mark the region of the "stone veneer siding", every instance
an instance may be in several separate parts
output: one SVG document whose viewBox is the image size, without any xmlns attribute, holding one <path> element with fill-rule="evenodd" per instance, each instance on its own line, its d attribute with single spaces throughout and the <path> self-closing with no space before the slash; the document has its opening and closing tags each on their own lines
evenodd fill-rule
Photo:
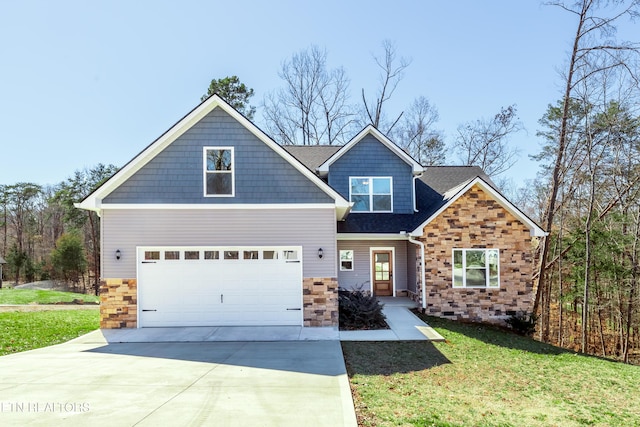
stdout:
<svg viewBox="0 0 640 427">
<path fill-rule="evenodd" d="M 338 326 L 338 283 L 337 278 L 304 278 L 303 281 L 303 319 L 305 327 Z"/>
<path fill-rule="evenodd" d="M 477 186 L 473 186 L 434 220 L 426 226 L 420 239 L 425 243 L 425 262 L 427 314 L 445 318 L 497 323 L 501 323 L 503 319 L 517 312 L 530 312 L 533 303 L 532 266 L 532 239 L 529 228 L 517 219 Z M 468 249 L 471 248 L 496 248 L 500 250 L 500 289 L 470 288 L 452 288 L 452 249 Z"/>
<path fill-rule="evenodd" d="M 100 286 L 100 328 L 105 329 L 132 328 L 137 327 L 137 279 L 102 279 Z"/>
</svg>

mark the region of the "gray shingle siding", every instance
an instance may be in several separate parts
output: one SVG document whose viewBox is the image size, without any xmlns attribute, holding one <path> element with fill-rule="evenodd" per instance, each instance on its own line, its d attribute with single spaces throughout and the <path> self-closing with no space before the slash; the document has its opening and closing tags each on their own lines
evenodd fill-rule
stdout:
<svg viewBox="0 0 640 427">
<path fill-rule="evenodd" d="M 331 198 L 278 154 L 266 145 L 220 108 L 216 108 L 177 139 L 104 199 L 104 203 L 186 203 L 193 204 L 282 203 L 333 203 Z M 235 188 L 235 197 L 203 197 L 203 150 L 204 146 L 234 146 Z"/>
<path fill-rule="evenodd" d="M 399 214 L 406 213 L 413 213 L 412 169 L 410 165 L 405 162 L 371 135 L 367 135 L 347 152 L 330 166 L 329 173 L 329 184 L 348 200 L 349 196 L 349 176 L 393 176 L 393 213 Z"/>
</svg>

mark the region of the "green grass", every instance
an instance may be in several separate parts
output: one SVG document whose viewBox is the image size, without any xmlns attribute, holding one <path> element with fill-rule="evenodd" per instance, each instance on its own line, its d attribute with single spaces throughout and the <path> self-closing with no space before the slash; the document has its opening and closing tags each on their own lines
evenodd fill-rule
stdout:
<svg viewBox="0 0 640 427">
<path fill-rule="evenodd" d="M 99 312 L 95 310 L 55 310 L 53 311 L 21 312 L 10 312 L 0 313 L 0 355 L 4 355 L 48 346 L 64 342 L 99 328 Z"/>
<path fill-rule="evenodd" d="M 491 327 L 458 323 L 425 316 L 426 321 L 447 339 L 442 343 L 418 342 L 342 342 L 360 426 L 368 426 L 593 426 L 640 426 L 640 367 L 577 354 Z"/>
<path fill-rule="evenodd" d="M 52 304 L 62 302 L 67 302 L 71 303 L 74 299 L 79 299 L 89 303 L 98 303 L 100 298 L 94 295 L 81 294 L 77 293 L 46 290 L 14 289 L 3 289 L 0 289 L 0 304 Z"/>
</svg>

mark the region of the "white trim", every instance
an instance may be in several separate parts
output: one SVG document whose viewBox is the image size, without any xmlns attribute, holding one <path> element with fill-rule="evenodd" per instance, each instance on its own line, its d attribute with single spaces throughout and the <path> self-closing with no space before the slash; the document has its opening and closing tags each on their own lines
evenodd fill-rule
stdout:
<svg viewBox="0 0 640 427">
<path fill-rule="evenodd" d="M 452 280 L 451 285 L 452 289 L 501 289 L 500 270 L 500 248 L 487 247 L 489 248 L 452 248 L 451 258 L 452 274 Z M 488 259 L 486 255 L 487 251 L 497 251 L 498 253 L 497 261 L 498 273 L 497 271 L 498 286 L 489 286 L 490 280 L 490 275 L 487 273 L 485 286 L 466 286 L 466 257 L 465 255 L 467 251 L 485 251 L 485 271 L 488 272 L 489 268 Z M 455 276 L 454 272 L 455 268 L 455 257 L 454 255 L 455 251 L 462 251 L 462 260 L 463 286 L 454 286 Z"/>
<path fill-rule="evenodd" d="M 374 270 L 374 266 L 373 251 L 390 251 L 392 254 L 392 297 L 396 297 L 396 276 L 395 274 L 396 264 L 395 247 L 369 247 L 369 259 L 370 291 L 373 296 L 374 292 L 374 275 L 373 277 Z"/>
<path fill-rule="evenodd" d="M 421 255 L 421 288 L 422 292 L 421 299 L 422 308 L 426 309 L 426 280 L 425 257 L 425 247 L 424 243 L 418 240 L 414 240 L 410 235 L 406 235 L 410 243 L 418 245 L 420 247 Z"/>
<path fill-rule="evenodd" d="M 368 195 L 369 199 L 369 205 L 370 209 L 366 211 L 357 211 L 352 208 L 351 213 L 393 213 L 393 176 L 349 176 L 349 200 L 353 207 L 354 203 L 352 200 L 352 179 L 363 179 L 370 180 L 369 191 Z M 391 206 L 390 210 L 373 210 L 373 196 L 377 195 L 373 192 L 373 179 L 388 179 L 389 181 L 390 191 L 389 195 L 391 199 L 390 201 Z M 376 194 L 378 195 L 386 196 L 387 194 Z M 365 194 L 363 194 L 356 194 L 361 196 Z"/>
<path fill-rule="evenodd" d="M 339 267 L 339 271 L 354 271 L 355 269 L 355 250 L 353 249 L 340 249 L 338 252 Z M 342 252 L 351 252 L 352 257 L 350 261 L 351 261 L 351 267 L 350 269 L 344 268 L 342 266 Z"/>
<path fill-rule="evenodd" d="M 396 233 L 392 234 L 386 234 L 364 233 L 338 233 L 336 236 L 336 240 L 341 241 L 350 241 L 357 240 L 355 241 L 388 240 L 390 241 L 395 240 L 406 240 L 405 237 Z"/>
<path fill-rule="evenodd" d="M 235 166 L 234 147 L 230 146 L 204 146 L 203 149 L 203 197 L 207 198 L 212 197 L 212 198 L 227 197 L 235 197 Z M 211 173 L 231 173 L 231 194 L 207 194 L 207 176 Z M 209 171 L 207 168 L 207 150 L 217 150 L 221 151 L 225 150 L 229 150 L 231 154 L 231 169 L 229 172 L 225 171 Z"/>
<path fill-rule="evenodd" d="M 101 207 L 102 210 L 120 210 L 124 209 L 137 210 L 182 210 L 180 209 L 189 210 L 277 210 L 300 209 L 335 209 L 335 206 L 331 204 L 314 204 L 306 203 L 296 204 L 292 203 L 280 204 L 249 204 L 227 203 L 223 204 L 207 203 L 202 203 L 198 204 L 103 204 Z"/>
<path fill-rule="evenodd" d="M 330 165 L 336 161 L 352 148 L 356 144 L 362 140 L 366 136 L 370 134 L 373 136 L 404 161 L 411 166 L 414 175 L 419 175 L 424 171 L 424 167 L 372 125 L 368 125 L 357 135 L 319 166 L 317 170 L 321 176 L 325 176 L 328 174 Z"/>
<path fill-rule="evenodd" d="M 325 193 L 334 200 L 337 219 L 341 221 L 348 213 L 351 206 L 347 200 L 280 146 L 255 125 L 223 100 L 217 95 L 213 95 L 195 108 L 136 156 L 113 176 L 76 206 L 82 209 L 100 211 L 102 200 L 144 166 L 162 151 L 209 113 L 216 108 L 220 108 L 231 116 L 256 137 L 272 149 Z"/>
<path fill-rule="evenodd" d="M 411 236 L 418 237 L 422 236 L 424 228 L 463 195 L 471 188 L 476 185 L 486 192 L 506 210 L 510 213 L 517 219 L 529 227 L 531 236 L 541 237 L 549 234 L 543 230 L 533 221 L 481 178 L 477 177 L 464 184 L 462 184 L 455 189 L 446 193 L 444 199 L 448 201 L 420 225 L 410 233 Z"/>
</svg>

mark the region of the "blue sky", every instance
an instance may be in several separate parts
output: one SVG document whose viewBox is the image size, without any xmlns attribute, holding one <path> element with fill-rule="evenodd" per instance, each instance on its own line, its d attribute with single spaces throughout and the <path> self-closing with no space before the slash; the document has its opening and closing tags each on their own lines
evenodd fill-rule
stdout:
<svg viewBox="0 0 640 427">
<path fill-rule="evenodd" d="M 283 85 L 277 74 L 282 61 L 313 43 L 327 49 L 329 67 L 343 66 L 351 80 L 352 102 L 358 102 L 361 89 L 374 93 L 378 73 L 371 55 L 380 52 L 382 39 L 394 40 L 399 54 L 413 60 L 389 105 L 389 111 L 400 113 L 416 96 L 425 95 L 440 111 L 440 127 L 449 143 L 453 142 L 458 124 L 498 113 L 500 107 L 515 103 L 526 130 L 511 139 L 522 151 L 520 163 L 507 174 L 518 182 L 534 177 L 538 166 L 527 159 L 528 154 L 538 152 L 537 123 L 548 105 L 560 98 L 561 81 L 557 71 L 565 62 L 575 24 L 571 15 L 533 0 L 451 1 L 242 1 L 44 1 L 21 0 L 0 5 L 0 185 L 26 181 L 50 185 L 68 178 L 76 170 L 102 163 L 124 164 L 199 103 L 211 79 L 235 74 L 256 92 L 252 104 L 258 106 L 265 94 Z M 255 122 L 262 127 L 260 108 Z"/>
</svg>

